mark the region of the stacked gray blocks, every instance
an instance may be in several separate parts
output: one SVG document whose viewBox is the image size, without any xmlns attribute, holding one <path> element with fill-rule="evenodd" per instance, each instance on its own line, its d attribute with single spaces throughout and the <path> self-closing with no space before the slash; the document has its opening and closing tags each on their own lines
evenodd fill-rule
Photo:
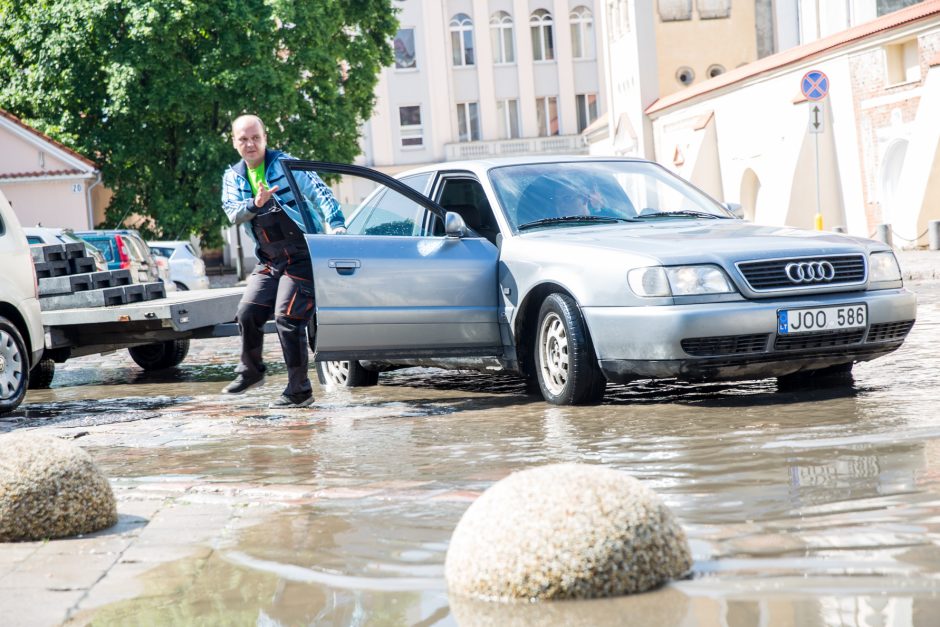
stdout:
<svg viewBox="0 0 940 627">
<path fill-rule="evenodd" d="M 46 311 L 86 307 L 96 307 L 120 305 L 166 298 L 165 286 L 161 282 L 134 284 L 129 270 L 96 271 L 94 258 L 85 256 L 83 244 L 77 243 L 36 245 L 30 246 L 38 282 L 41 309 Z"/>
</svg>

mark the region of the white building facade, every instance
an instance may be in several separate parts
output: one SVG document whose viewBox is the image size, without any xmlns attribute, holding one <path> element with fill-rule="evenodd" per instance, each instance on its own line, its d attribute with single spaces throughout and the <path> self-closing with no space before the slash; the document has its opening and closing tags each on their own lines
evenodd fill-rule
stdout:
<svg viewBox="0 0 940 627">
<path fill-rule="evenodd" d="M 393 172 L 418 164 L 487 156 L 587 152 L 581 133 L 607 110 L 604 60 L 598 34 L 598 0 L 403 0 L 397 3 L 400 29 L 395 39 L 395 63 L 382 72 L 376 90 L 376 107 L 363 132 L 361 163 Z"/>
</svg>

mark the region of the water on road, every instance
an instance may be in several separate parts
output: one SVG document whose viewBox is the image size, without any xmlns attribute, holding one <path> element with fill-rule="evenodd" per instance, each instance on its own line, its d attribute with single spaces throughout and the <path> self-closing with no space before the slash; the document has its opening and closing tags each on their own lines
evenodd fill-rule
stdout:
<svg viewBox="0 0 940 627">
<path fill-rule="evenodd" d="M 34 427 L 62 429 L 86 438 L 87 448 L 116 486 L 162 481 L 228 487 L 259 495 L 297 493 L 262 521 L 211 540 L 212 553 L 170 561 L 143 575 L 142 594 L 100 607 L 92 620 L 102 623 L 151 622 L 248 624 L 425 625 L 893 625 L 940 626 L 940 425 L 938 384 L 940 332 L 940 283 L 914 285 L 920 296 L 919 319 L 903 349 L 876 361 L 856 365 L 852 382 L 821 389 L 781 390 L 774 380 L 698 385 L 643 381 L 610 388 L 604 404 L 594 407 L 558 408 L 526 393 L 523 383 L 508 376 L 420 369 L 383 373 L 377 387 L 342 390 L 315 389 L 317 405 L 303 410 L 276 411 L 267 407 L 285 384 L 284 370 L 275 367 L 265 386 L 233 400 L 217 392 L 232 377 L 239 347 L 233 339 L 194 343 L 189 359 L 175 372 L 148 376 L 122 354 L 73 360 L 59 369 L 52 390 L 32 391 L 20 411 L 0 421 L 0 431 Z M 688 532 L 694 559 L 692 577 L 645 595 L 604 601 L 526 605 L 490 605 L 448 597 L 442 571 L 449 538 L 462 513 L 479 493 L 510 472 L 557 461 L 602 464 L 637 476 L 664 498 Z M 277 361 L 276 339 L 269 337 L 266 359 Z"/>
</svg>

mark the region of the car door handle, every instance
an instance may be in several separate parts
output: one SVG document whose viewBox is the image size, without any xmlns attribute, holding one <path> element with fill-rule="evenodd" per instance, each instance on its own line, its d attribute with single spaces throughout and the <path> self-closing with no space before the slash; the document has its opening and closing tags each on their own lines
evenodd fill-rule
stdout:
<svg viewBox="0 0 940 627">
<path fill-rule="evenodd" d="M 361 262 L 356 259 L 332 259 L 328 261 L 328 267 L 335 269 L 338 274 L 343 275 L 350 275 L 354 273 L 356 269 L 361 268 Z"/>
<path fill-rule="evenodd" d="M 360 261 L 355 259 L 333 259 L 328 261 L 328 267 L 338 269 L 353 269 L 361 267 Z"/>
</svg>

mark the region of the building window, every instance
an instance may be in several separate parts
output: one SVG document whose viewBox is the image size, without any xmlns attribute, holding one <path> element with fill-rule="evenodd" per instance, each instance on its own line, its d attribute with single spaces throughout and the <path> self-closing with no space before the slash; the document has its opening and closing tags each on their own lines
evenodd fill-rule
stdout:
<svg viewBox="0 0 940 627">
<path fill-rule="evenodd" d="M 474 65 L 473 22 L 467 14 L 461 13 L 454 16 L 451 20 L 449 26 L 451 37 L 453 66 L 469 66 Z"/>
<path fill-rule="evenodd" d="M 480 134 L 479 107 L 477 102 L 470 103 L 457 103 L 458 130 L 458 141 L 463 142 L 476 141 L 480 141 Z"/>
<path fill-rule="evenodd" d="M 512 139 L 521 137 L 519 126 L 519 113 L 518 100 L 514 99 L 508 100 L 501 100 L 497 102 L 497 108 L 499 120 L 499 130 L 500 138 L 505 139 Z"/>
<path fill-rule="evenodd" d="M 491 16 L 490 21 L 494 63 L 501 64 L 514 62 L 513 22 L 511 16 L 507 13 L 503 11 L 499 11 Z"/>
<path fill-rule="evenodd" d="M 921 77 L 920 59 L 917 38 L 900 43 L 885 46 L 886 72 L 888 85 L 892 85 L 910 82 L 919 81 Z"/>
<path fill-rule="evenodd" d="M 397 32 L 394 41 L 394 47 L 395 69 L 416 69 L 415 45 L 413 28 L 401 29 Z"/>
<path fill-rule="evenodd" d="M 597 119 L 598 115 L 597 98 L 597 94 L 580 94 L 576 96 L 576 102 L 578 126 L 578 133 L 582 132 L 593 122 Z"/>
<path fill-rule="evenodd" d="M 879 17 L 881 16 L 921 2 L 923 0 L 877 0 L 876 10 Z"/>
<path fill-rule="evenodd" d="M 399 108 L 401 146 L 405 148 L 423 147 L 423 129 L 421 121 L 421 117 L 420 106 L 404 106 Z"/>
<path fill-rule="evenodd" d="M 539 136 L 546 136 L 559 135 L 559 129 L 557 105 L 557 97 L 543 97 L 536 99 L 536 105 L 538 125 L 538 132 Z"/>
<path fill-rule="evenodd" d="M 554 59 L 553 22 L 551 14 L 547 11 L 543 9 L 539 9 L 531 14 L 529 21 L 530 25 L 533 51 L 533 59 L 536 61 L 546 61 Z"/>
<path fill-rule="evenodd" d="M 685 86 L 689 86 L 694 82 L 695 76 L 694 72 L 691 68 L 683 66 L 679 68 L 676 72 L 676 79 L 681 85 Z"/>
<path fill-rule="evenodd" d="M 691 20 L 692 16 L 692 0 L 658 0 L 658 9 L 660 17 L 663 22 Z"/>
<path fill-rule="evenodd" d="M 722 74 L 726 71 L 724 67 L 719 64 L 712 64 L 707 70 L 707 75 L 709 78 L 713 78 Z"/>
<path fill-rule="evenodd" d="M 731 13 L 731 0 L 696 0 L 696 5 L 699 17 L 702 19 L 717 19 L 730 17 Z"/>
<path fill-rule="evenodd" d="M 593 59 L 595 55 L 595 47 L 594 24 L 593 16 L 590 10 L 583 6 L 578 6 L 571 12 L 569 17 L 570 21 L 573 58 L 578 59 Z"/>
</svg>

